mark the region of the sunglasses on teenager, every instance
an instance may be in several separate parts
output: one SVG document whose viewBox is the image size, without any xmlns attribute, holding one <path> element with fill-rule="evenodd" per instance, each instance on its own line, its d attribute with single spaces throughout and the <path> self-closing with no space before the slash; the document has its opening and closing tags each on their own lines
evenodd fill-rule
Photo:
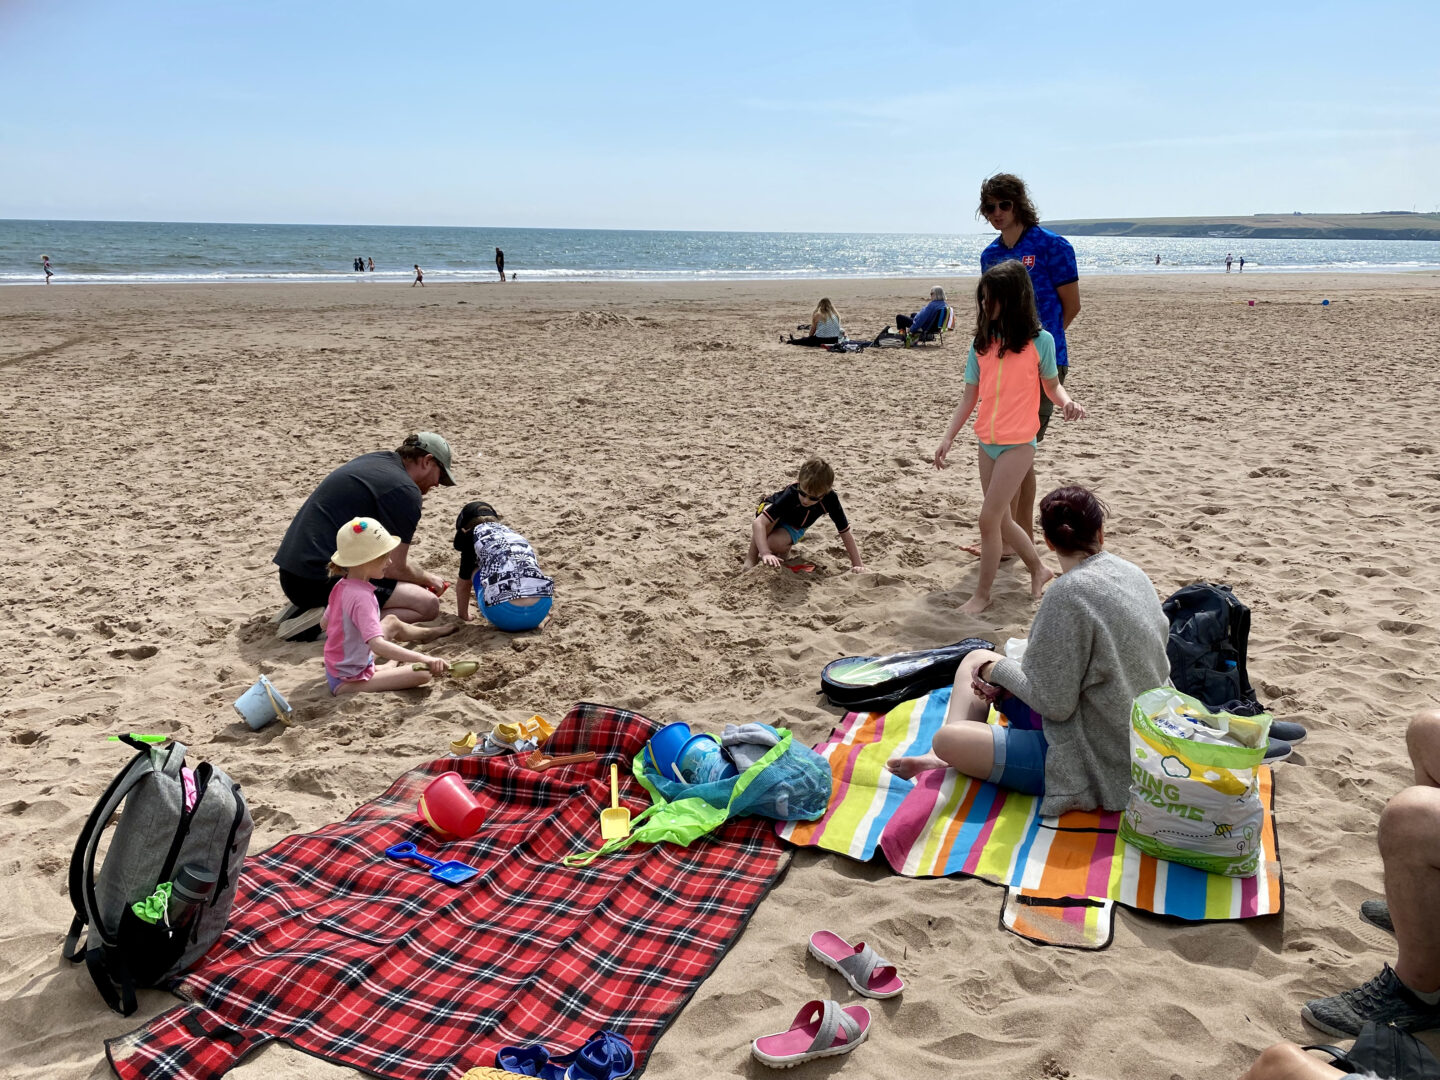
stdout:
<svg viewBox="0 0 1440 1080">
<path fill-rule="evenodd" d="M 1000 200 L 998 203 L 994 202 L 986 202 L 981 205 L 982 213 L 987 216 L 993 215 L 997 210 L 1004 212 L 1008 212 L 1012 210 L 1013 206 L 1012 200 Z"/>
</svg>

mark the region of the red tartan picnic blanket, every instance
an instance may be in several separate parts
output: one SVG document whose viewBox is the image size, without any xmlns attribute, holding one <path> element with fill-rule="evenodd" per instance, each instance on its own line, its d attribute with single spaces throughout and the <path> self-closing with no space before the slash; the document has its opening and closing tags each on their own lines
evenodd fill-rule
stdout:
<svg viewBox="0 0 1440 1080">
<path fill-rule="evenodd" d="M 174 989 L 187 1001 L 106 1045 L 111 1065 L 124 1080 L 207 1080 L 221 1076 L 257 1047 L 274 1039 L 329 1060 L 394 1080 L 456 1080 L 473 1066 L 493 1066 L 498 1047 L 540 1042 L 556 1053 L 575 1049 L 603 1027 L 630 1039 L 640 1073 L 655 1042 L 740 933 L 789 860 L 767 819 L 734 819 L 691 847 L 638 844 L 579 869 L 561 865 L 561 856 L 599 846 L 599 811 L 609 805 L 609 763 L 621 762 L 621 801 L 636 814 L 650 802 L 628 765 L 657 725 L 634 712 L 584 703 L 571 710 L 545 749 L 556 754 L 595 750 L 599 761 L 538 772 L 523 769 L 513 755 L 438 759 L 399 777 L 382 796 L 314 833 L 288 837 L 246 863 L 230 924 L 215 948 Z M 447 770 L 459 773 L 487 808 L 478 836 L 442 845 L 417 814 L 416 801 L 428 782 Z M 462 860 L 483 873 L 460 887 L 437 881 L 419 868 L 384 858 L 384 848 L 406 840 L 436 858 Z"/>
</svg>

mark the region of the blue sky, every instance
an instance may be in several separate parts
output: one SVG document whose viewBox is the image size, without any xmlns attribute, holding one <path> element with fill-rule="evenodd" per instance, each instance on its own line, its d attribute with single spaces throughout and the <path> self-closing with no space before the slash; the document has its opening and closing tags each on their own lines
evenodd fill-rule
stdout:
<svg viewBox="0 0 1440 1080">
<path fill-rule="evenodd" d="M 1440 4 L 1420 3 L 1011 4 L 691 3 L 363 2 L 0 1 L 0 217 L 577 227 L 982 232 L 973 215 L 979 179 L 999 169 L 1025 176 L 1045 218 L 1440 208 L 1440 63 L 1425 42 L 1440 40 Z"/>
</svg>

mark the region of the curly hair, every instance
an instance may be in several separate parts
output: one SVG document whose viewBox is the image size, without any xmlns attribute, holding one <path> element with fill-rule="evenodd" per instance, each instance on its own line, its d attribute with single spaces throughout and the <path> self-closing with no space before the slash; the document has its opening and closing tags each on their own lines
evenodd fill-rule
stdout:
<svg viewBox="0 0 1440 1080">
<path fill-rule="evenodd" d="M 978 217 L 985 217 L 982 208 L 986 202 L 1010 201 L 1016 220 L 1026 228 L 1039 225 L 1040 218 L 1038 210 L 1030 199 L 1024 181 L 1014 174 L 998 173 L 982 181 L 979 202 L 976 213 Z"/>
</svg>

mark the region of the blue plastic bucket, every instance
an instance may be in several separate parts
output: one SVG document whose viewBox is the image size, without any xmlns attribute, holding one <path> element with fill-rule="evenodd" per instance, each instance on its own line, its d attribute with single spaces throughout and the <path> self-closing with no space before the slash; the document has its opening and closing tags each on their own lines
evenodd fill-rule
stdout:
<svg viewBox="0 0 1440 1080">
<path fill-rule="evenodd" d="M 293 710 L 281 693 L 273 686 L 265 675 L 261 675 L 258 681 L 234 702 L 234 707 L 251 729 L 259 731 L 279 718 L 289 724 L 288 716 Z"/>
<path fill-rule="evenodd" d="M 720 744 L 713 736 L 706 734 L 696 734 L 685 743 L 677 757 L 677 764 L 682 777 L 687 783 L 704 784 L 736 776 L 738 772 L 734 765 L 724 756 Z"/>
<path fill-rule="evenodd" d="M 656 732 L 646 746 L 646 763 L 658 773 L 668 779 L 677 779 L 672 766 L 678 761 L 679 752 L 691 737 L 690 726 L 682 721 L 667 725 Z"/>
</svg>

